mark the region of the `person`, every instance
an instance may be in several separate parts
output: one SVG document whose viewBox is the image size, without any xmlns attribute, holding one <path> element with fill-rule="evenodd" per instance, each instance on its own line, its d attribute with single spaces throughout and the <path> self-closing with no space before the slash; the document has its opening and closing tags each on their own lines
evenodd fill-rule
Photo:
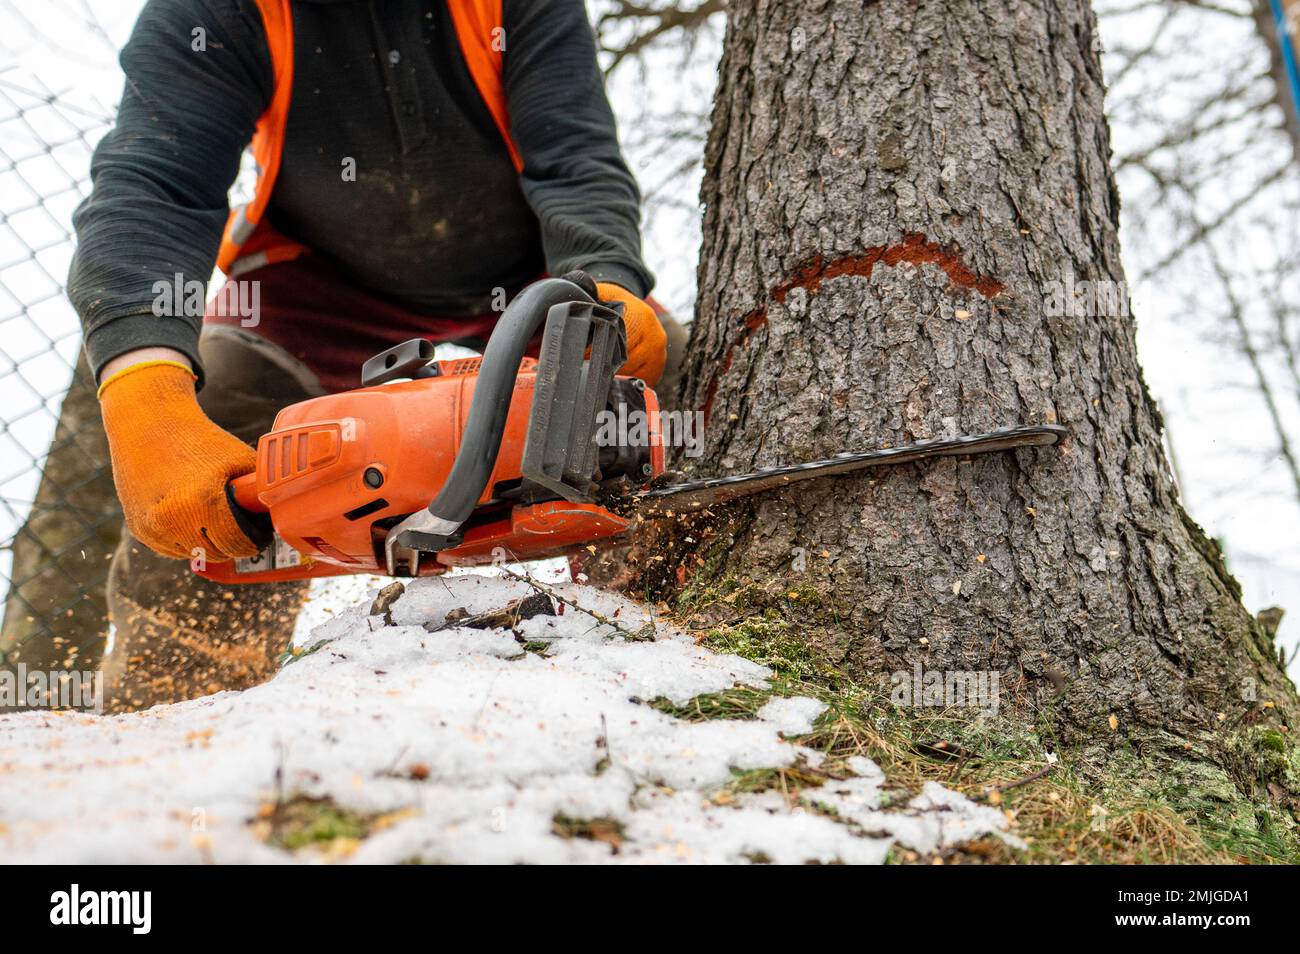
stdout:
<svg viewBox="0 0 1300 954">
<path fill-rule="evenodd" d="M 630 359 L 622 372 L 657 383 L 667 362 L 666 324 L 646 300 L 653 281 L 640 252 L 638 189 L 620 149 L 583 0 L 148 0 L 120 59 L 127 79 L 115 126 L 94 151 L 91 193 L 73 216 L 78 240 L 68 290 L 82 321 L 127 530 L 111 562 L 107 595 L 113 634 L 103 665 L 110 709 L 133 709 L 265 680 L 290 638 L 307 586 L 295 583 L 228 588 L 195 577 L 186 561 L 196 554 L 211 562 L 249 556 L 257 551 L 226 503 L 225 485 L 256 466 L 252 446 L 283 406 L 308 397 L 358 386 L 363 360 L 410 337 L 482 346 L 506 300 L 536 278 L 582 268 L 597 281 L 601 299 L 623 303 Z M 252 199 L 231 211 L 227 198 L 250 142 L 259 169 Z M 203 291 L 216 262 L 228 282 L 206 307 Z"/>
</svg>

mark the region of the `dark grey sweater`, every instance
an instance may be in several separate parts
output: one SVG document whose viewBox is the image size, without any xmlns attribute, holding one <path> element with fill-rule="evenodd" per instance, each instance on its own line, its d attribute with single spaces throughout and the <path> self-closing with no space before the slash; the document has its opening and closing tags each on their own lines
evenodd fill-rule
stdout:
<svg viewBox="0 0 1300 954">
<path fill-rule="evenodd" d="M 653 282 L 640 256 L 639 193 L 620 151 L 582 0 L 504 0 L 504 81 L 513 137 L 526 167 L 517 175 L 503 140 L 469 75 L 444 0 L 294 0 L 295 73 L 284 155 L 268 213 L 271 225 L 310 246 L 356 284 L 407 307 L 444 315 L 483 314 L 498 286 L 512 293 L 545 270 L 555 275 L 580 267 L 644 296 Z M 154 282 L 209 280 L 227 215 L 227 194 L 254 126 L 273 94 L 272 66 L 254 0 L 149 0 L 121 57 L 127 81 L 115 127 L 97 147 L 92 165 L 93 191 L 74 216 L 78 240 L 68 292 L 83 321 L 88 354 L 96 374 L 112 357 L 146 345 L 176 348 L 197 365 L 198 316 L 154 317 Z M 355 182 L 343 176 L 347 163 L 355 163 Z M 206 50 L 193 49 L 199 28 Z"/>
</svg>

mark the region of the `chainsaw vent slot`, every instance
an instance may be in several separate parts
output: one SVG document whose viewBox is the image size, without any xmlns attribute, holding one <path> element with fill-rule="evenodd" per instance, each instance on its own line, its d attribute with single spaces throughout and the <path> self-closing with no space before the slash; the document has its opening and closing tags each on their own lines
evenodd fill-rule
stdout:
<svg viewBox="0 0 1300 954">
<path fill-rule="evenodd" d="M 469 357 L 444 362 L 440 362 L 442 374 L 448 376 L 456 376 L 477 373 L 482 361 L 481 357 Z"/>
<path fill-rule="evenodd" d="M 379 498 L 345 513 L 345 518 L 350 521 L 355 521 L 387 508 L 390 502 L 383 498 Z"/>
<path fill-rule="evenodd" d="M 480 355 L 437 362 L 442 376 L 459 376 L 477 374 L 480 370 L 483 359 Z M 535 370 L 537 363 L 535 359 L 524 357 L 520 363 L 519 368 L 519 373 L 526 373 Z"/>
<path fill-rule="evenodd" d="M 302 539 L 307 545 L 326 558 L 329 562 L 349 564 L 359 564 L 361 561 L 346 553 L 333 544 L 318 536 L 307 536 Z"/>
<path fill-rule="evenodd" d="M 341 434 L 337 424 L 327 424 L 273 433 L 262 438 L 259 448 L 262 472 L 266 485 L 271 486 L 332 464 L 341 454 Z"/>
</svg>

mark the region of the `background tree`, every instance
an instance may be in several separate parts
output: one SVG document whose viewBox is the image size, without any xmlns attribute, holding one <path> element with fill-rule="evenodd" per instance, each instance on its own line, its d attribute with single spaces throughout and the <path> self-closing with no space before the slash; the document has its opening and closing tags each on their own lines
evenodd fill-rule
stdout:
<svg viewBox="0 0 1300 954">
<path fill-rule="evenodd" d="M 778 613 L 839 669 L 863 678 L 912 667 L 1001 671 L 1019 704 L 1052 704 L 1057 728 L 1069 737 L 1190 735 L 1265 719 L 1295 720 L 1296 696 L 1265 630 L 1246 611 L 1215 547 L 1181 509 L 1161 445 L 1160 420 L 1143 383 L 1135 352 L 1133 321 L 1124 308 L 1053 308 L 1055 283 L 1089 283 L 1123 293 L 1116 187 L 1111 171 L 1095 19 L 1084 0 L 878 2 L 758 0 L 731 8 L 705 164 L 703 249 L 685 402 L 707 412 L 702 472 L 726 472 L 831 455 L 842 450 L 1024 423 L 1060 422 L 1074 435 L 1062 449 L 908 466 L 862 478 L 829 480 L 744 504 L 675 535 L 692 593 L 732 597 L 714 605 Z"/>
<path fill-rule="evenodd" d="M 1107 110 L 1115 140 L 1112 162 L 1123 203 L 1121 229 L 1130 292 L 1136 300 L 1142 354 L 1165 421 L 1165 440 L 1183 499 L 1212 531 L 1245 586 L 1248 606 L 1295 605 L 1300 591 L 1300 492 L 1294 465 L 1300 434 L 1300 308 L 1300 176 L 1295 163 L 1285 76 L 1274 67 L 1269 0 L 1094 0 L 1102 38 Z M 645 190 L 648 256 L 661 276 L 656 294 L 685 316 L 694 309 L 694 275 L 686 271 L 698 245 L 701 163 L 725 15 L 702 16 L 698 0 L 591 0 L 593 16 L 612 64 L 609 75 L 627 145 Z M 1277 639 L 1293 657 L 1300 647 L 1300 616 L 1284 619 Z"/>
</svg>

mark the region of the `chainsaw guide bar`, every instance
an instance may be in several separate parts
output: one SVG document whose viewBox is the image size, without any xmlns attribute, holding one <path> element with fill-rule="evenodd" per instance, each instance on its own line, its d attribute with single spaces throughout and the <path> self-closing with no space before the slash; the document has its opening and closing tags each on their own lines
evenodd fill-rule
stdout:
<svg viewBox="0 0 1300 954">
<path fill-rule="evenodd" d="M 975 435 L 923 440 L 898 446 L 841 454 L 829 459 L 765 469 L 749 473 L 667 485 L 631 494 L 626 500 L 644 519 L 655 519 L 698 510 L 754 494 L 784 487 L 802 481 L 941 457 L 976 455 L 1029 447 L 1054 445 L 1069 433 L 1060 425 L 1031 425 L 1006 428 Z"/>
</svg>

